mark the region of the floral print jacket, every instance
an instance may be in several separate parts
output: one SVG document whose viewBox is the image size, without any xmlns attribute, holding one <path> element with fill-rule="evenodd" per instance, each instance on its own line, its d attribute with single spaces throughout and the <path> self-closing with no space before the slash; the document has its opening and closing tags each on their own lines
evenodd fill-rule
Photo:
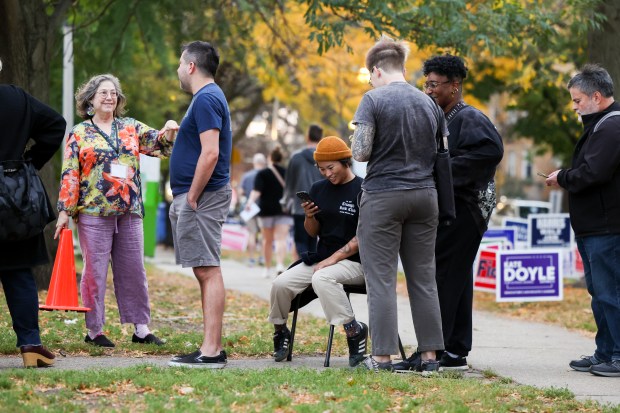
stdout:
<svg viewBox="0 0 620 413">
<path fill-rule="evenodd" d="M 164 136 L 158 137 L 158 131 L 132 118 L 115 118 L 116 133 L 108 137 L 89 121 L 84 121 L 73 128 L 67 139 L 63 159 L 60 190 L 57 211 L 66 211 L 71 217 L 81 213 L 97 216 L 123 215 L 129 213 L 144 216 L 139 169 L 140 165 L 139 153 L 161 158 L 171 155 L 173 143 L 168 141 Z M 114 177 L 111 171 L 112 164 L 126 165 L 127 178 Z"/>
</svg>

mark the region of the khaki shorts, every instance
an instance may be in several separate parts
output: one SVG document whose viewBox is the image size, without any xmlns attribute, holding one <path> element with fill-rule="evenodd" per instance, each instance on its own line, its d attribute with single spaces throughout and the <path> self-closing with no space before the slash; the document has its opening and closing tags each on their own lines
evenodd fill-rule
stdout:
<svg viewBox="0 0 620 413">
<path fill-rule="evenodd" d="M 231 187 L 228 185 L 213 192 L 204 192 L 199 198 L 195 212 L 187 202 L 187 193 L 175 196 L 171 205 L 169 215 L 171 222 L 175 253 L 176 263 L 185 267 L 220 266 L 222 227 L 230 207 L 232 195 Z"/>
</svg>

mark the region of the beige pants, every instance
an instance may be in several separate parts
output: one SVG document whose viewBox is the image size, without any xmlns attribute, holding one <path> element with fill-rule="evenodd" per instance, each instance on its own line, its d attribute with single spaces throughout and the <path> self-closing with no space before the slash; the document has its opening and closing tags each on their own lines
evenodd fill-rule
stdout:
<svg viewBox="0 0 620 413">
<path fill-rule="evenodd" d="M 311 284 L 320 301 L 328 322 L 332 325 L 339 325 L 351 322 L 355 317 L 350 303 L 343 289 L 342 284 L 355 285 L 363 285 L 365 281 L 361 264 L 350 260 L 344 260 L 315 272 L 312 267 L 302 263 L 282 273 L 273 281 L 270 300 L 271 309 L 268 320 L 273 324 L 285 324 L 291 307 L 291 303 L 295 296 L 303 291 Z"/>
</svg>

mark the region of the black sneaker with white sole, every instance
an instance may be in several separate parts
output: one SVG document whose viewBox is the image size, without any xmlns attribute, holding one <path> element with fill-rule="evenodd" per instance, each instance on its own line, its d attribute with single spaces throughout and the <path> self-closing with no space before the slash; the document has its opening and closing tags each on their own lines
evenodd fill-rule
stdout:
<svg viewBox="0 0 620 413">
<path fill-rule="evenodd" d="M 391 361 L 387 362 L 379 362 L 375 360 L 372 356 L 367 356 L 363 361 L 363 362 L 358 365 L 358 368 L 363 368 L 370 371 L 377 373 L 381 371 L 394 372 L 394 367 Z"/>
<path fill-rule="evenodd" d="M 362 322 L 358 322 L 361 328 L 359 333 L 355 336 L 351 337 L 347 337 L 347 341 L 349 349 L 349 364 L 351 368 L 356 366 L 365 359 L 365 354 L 367 350 L 368 334 L 368 326 Z"/>
<path fill-rule="evenodd" d="M 176 355 L 171 358 L 171 361 L 175 361 L 181 359 L 191 356 L 196 357 L 201 356 L 201 353 L 200 348 L 192 353 L 186 354 Z"/>
<path fill-rule="evenodd" d="M 440 366 L 439 362 L 434 359 L 422 360 L 421 353 L 416 351 L 408 358 L 398 363 L 394 363 L 394 371 L 398 373 L 417 373 L 428 374 L 439 371 Z"/>
<path fill-rule="evenodd" d="M 227 363 L 227 356 L 225 351 L 223 350 L 216 356 L 211 357 L 202 355 L 199 349 L 198 351 L 181 358 L 173 358 L 168 364 L 169 366 L 174 367 L 202 368 L 217 369 L 221 369 L 225 367 Z"/>
<path fill-rule="evenodd" d="M 405 359 L 398 363 L 394 363 L 394 370 L 397 372 L 416 372 L 416 366 L 421 363 L 421 354 L 416 351 L 410 357 Z"/>
<path fill-rule="evenodd" d="M 609 362 L 597 364 L 590 367 L 590 373 L 598 376 L 611 377 L 620 377 L 620 360 L 614 360 Z"/>
<path fill-rule="evenodd" d="M 577 371 L 584 372 L 589 372 L 592 366 L 594 366 L 604 363 L 593 355 L 591 356 L 581 356 L 581 358 L 577 360 L 573 360 L 569 363 L 569 367 Z"/>
<path fill-rule="evenodd" d="M 444 352 L 441 357 L 439 361 L 439 365 L 442 370 L 460 370 L 464 371 L 469 369 L 466 358 L 461 356 L 454 357 L 450 356 L 447 352 Z"/>
<path fill-rule="evenodd" d="M 291 338 L 291 334 L 288 328 L 284 327 L 283 329 L 275 332 L 273 336 L 274 348 L 273 357 L 276 362 L 280 362 L 284 360 L 288 357 L 290 350 L 289 346 Z"/>
</svg>

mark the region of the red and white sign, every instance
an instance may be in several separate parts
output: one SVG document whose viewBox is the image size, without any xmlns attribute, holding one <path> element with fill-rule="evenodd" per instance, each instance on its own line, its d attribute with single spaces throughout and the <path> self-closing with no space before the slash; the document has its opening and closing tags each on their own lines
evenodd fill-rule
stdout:
<svg viewBox="0 0 620 413">
<path fill-rule="evenodd" d="M 246 228 L 240 225 L 236 224 L 228 224 L 224 223 L 222 230 L 222 249 L 238 251 L 244 251 L 246 250 L 249 237 L 249 234 Z"/>
<path fill-rule="evenodd" d="M 474 269 L 474 289 L 477 290 L 491 292 L 495 293 L 496 289 L 496 268 L 497 254 L 498 250 L 488 249 L 483 249 L 479 251 L 479 256 L 476 261 L 476 265 Z"/>
</svg>

